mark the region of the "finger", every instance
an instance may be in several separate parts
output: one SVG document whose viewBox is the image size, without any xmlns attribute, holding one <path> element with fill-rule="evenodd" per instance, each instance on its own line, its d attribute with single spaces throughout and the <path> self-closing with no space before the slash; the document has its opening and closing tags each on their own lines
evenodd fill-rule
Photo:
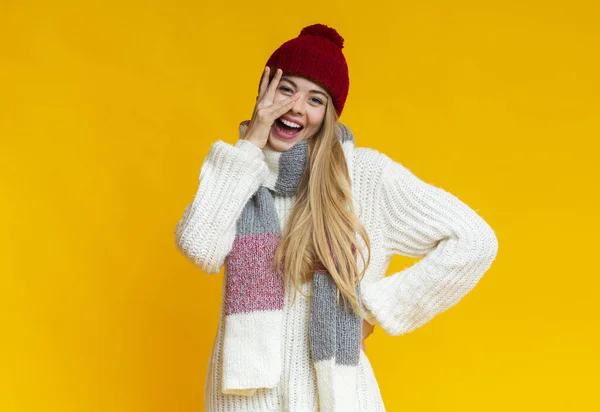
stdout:
<svg viewBox="0 0 600 412">
<path fill-rule="evenodd" d="M 272 105 L 267 108 L 268 112 L 273 118 L 277 118 L 291 109 L 298 99 L 294 97 L 282 100 Z"/>
<path fill-rule="evenodd" d="M 278 68 L 270 84 L 264 97 L 265 100 L 272 103 L 276 88 L 277 87 L 282 76 L 282 70 Z"/>
<path fill-rule="evenodd" d="M 297 101 L 297 97 L 299 97 L 300 96 L 293 95 L 285 98 L 274 103 L 270 105 L 266 106 L 263 107 L 264 111 L 264 113 L 268 113 L 281 107 Z"/>
<path fill-rule="evenodd" d="M 269 66 L 265 66 L 265 68 L 263 72 L 263 76 L 261 82 L 259 91 L 259 95 L 257 97 L 257 101 L 261 99 L 264 95 L 268 86 L 268 82 L 270 70 Z"/>
<path fill-rule="evenodd" d="M 261 122 L 262 123 L 271 124 L 277 119 L 290 110 L 293 106 L 294 102 L 292 101 L 280 101 L 275 104 L 258 110 L 257 115 Z"/>
</svg>

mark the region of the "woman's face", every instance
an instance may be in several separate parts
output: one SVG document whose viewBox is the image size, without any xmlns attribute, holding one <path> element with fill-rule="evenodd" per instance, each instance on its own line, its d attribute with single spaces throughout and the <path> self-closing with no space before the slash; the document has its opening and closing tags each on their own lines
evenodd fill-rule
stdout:
<svg viewBox="0 0 600 412">
<path fill-rule="evenodd" d="M 301 95 L 292 108 L 285 114 L 275 121 L 271 129 L 268 142 L 273 149 L 277 151 L 287 151 L 300 141 L 311 137 L 318 132 L 323 122 L 329 96 L 325 90 L 315 83 L 303 77 L 287 75 L 283 75 L 277 87 L 273 103 L 280 101 L 298 92 Z M 300 128 L 289 127 L 292 125 L 300 125 Z M 284 125 L 283 121 L 289 124 Z"/>
</svg>

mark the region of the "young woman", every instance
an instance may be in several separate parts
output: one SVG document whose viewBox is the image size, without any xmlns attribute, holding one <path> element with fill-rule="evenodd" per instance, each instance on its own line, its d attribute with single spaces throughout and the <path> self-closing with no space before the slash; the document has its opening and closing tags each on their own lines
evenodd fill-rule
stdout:
<svg viewBox="0 0 600 412">
<path fill-rule="evenodd" d="M 220 140 L 213 144 L 201 168 L 199 189 L 175 228 L 177 248 L 205 273 L 219 273 L 224 265 L 221 318 L 210 357 L 205 386 L 205 411 L 212 412 L 352 412 L 385 411 L 378 385 L 365 351 L 364 340 L 377 325 L 392 336 L 408 333 L 454 305 L 473 288 L 495 259 L 498 245 L 494 230 L 475 212 L 451 193 L 420 180 L 401 164 L 373 149 L 355 147 L 354 135 L 338 119 L 343 110 L 349 86 L 348 68 L 342 52 L 343 39 L 333 28 L 318 24 L 303 28 L 299 36 L 282 44 L 269 58 L 259 85 L 259 93 L 251 120 L 240 123 L 239 139 L 232 145 Z M 393 254 L 424 258 L 405 270 L 386 277 L 385 273 Z"/>
</svg>

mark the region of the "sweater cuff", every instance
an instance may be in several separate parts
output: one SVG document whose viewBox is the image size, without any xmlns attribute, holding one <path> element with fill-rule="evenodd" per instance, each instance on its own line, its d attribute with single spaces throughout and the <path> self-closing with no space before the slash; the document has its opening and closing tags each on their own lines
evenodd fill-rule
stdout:
<svg viewBox="0 0 600 412">
<path fill-rule="evenodd" d="M 387 332 L 393 328 L 389 324 L 389 319 L 382 315 L 386 311 L 382 311 L 380 305 L 382 300 L 385 300 L 385 290 L 378 290 L 377 281 L 369 285 L 369 288 L 365 288 L 362 297 L 362 303 L 366 321 L 373 325 L 378 325 Z"/>
<path fill-rule="evenodd" d="M 363 319 L 373 326 L 378 324 L 379 323 L 373 311 L 368 307 L 366 302 L 365 301 L 363 294 L 361 293 L 361 296 L 359 300 L 359 307 L 361 311 L 361 318 Z M 361 288 L 361 292 L 362 292 L 362 286 Z"/>
<path fill-rule="evenodd" d="M 422 324 L 421 320 L 414 311 L 426 303 L 419 302 L 414 296 L 407 296 L 400 290 L 397 282 L 401 279 L 406 279 L 411 277 L 411 273 L 419 269 L 418 264 L 411 267 L 406 268 L 399 272 L 382 278 L 368 285 L 363 292 L 363 303 L 367 312 L 371 313 L 375 318 L 378 325 L 382 329 L 390 336 L 397 336 L 409 332 Z"/>
<path fill-rule="evenodd" d="M 261 148 L 260 148 L 251 142 L 245 139 L 240 139 L 235 143 L 235 147 L 237 147 L 249 154 L 253 158 L 264 160 L 265 156 Z"/>
</svg>

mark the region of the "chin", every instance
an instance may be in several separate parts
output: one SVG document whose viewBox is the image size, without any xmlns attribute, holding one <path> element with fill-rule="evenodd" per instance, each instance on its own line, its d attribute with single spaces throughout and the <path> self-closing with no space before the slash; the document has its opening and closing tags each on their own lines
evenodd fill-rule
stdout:
<svg viewBox="0 0 600 412">
<path fill-rule="evenodd" d="M 286 140 L 274 135 L 272 131 L 268 140 L 270 146 L 276 151 L 282 152 L 286 151 L 290 149 L 298 142 L 302 140 L 302 136 L 298 136 L 296 139 L 290 140 Z"/>
</svg>

